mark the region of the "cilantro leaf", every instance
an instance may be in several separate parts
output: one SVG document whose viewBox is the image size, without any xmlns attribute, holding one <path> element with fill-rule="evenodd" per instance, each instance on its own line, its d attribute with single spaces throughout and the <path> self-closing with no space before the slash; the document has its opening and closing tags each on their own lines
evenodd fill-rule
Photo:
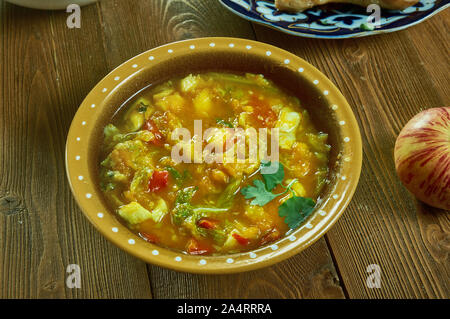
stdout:
<svg viewBox="0 0 450 319">
<path fill-rule="evenodd" d="M 284 202 L 279 208 L 278 212 L 280 217 L 285 217 L 285 223 L 292 229 L 297 228 L 313 211 L 315 206 L 315 202 L 311 198 L 307 198 L 294 196 Z"/>
<path fill-rule="evenodd" d="M 260 166 L 261 170 L 261 175 L 262 175 L 268 190 L 271 191 L 279 184 L 281 184 L 285 176 L 284 169 L 283 165 L 280 163 L 275 163 L 277 162 L 271 163 L 269 160 L 268 162 L 262 161 Z M 277 165 L 276 170 L 276 171 L 271 173 L 267 173 L 265 172 L 273 170 L 268 168 L 272 166 L 273 165 Z"/>
<path fill-rule="evenodd" d="M 246 199 L 250 199 L 254 197 L 250 204 L 252 205 L 256 205 L 263 206 L 268 203 L 279 195 L 280 194 L 274 194 L 267 190 L 264 184 L 261 180 L 255 180 L 254 183 L 255 186 L 250 186 L 244 187 L 241 191 L 241 192 L 244 196 Z"/>
</svg>

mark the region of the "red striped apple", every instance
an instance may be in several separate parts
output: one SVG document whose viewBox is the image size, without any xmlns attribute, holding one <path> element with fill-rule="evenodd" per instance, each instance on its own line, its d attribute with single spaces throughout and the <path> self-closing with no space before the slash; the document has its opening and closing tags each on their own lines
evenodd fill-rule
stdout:
<svg viewBox="0 0 450 319">
<path fill-rule="evenodd" d="M 394 150 L 395 166 L 400 179 L 407 189 L 412 193 L 420 200 L 434 207 L 450 210 L 450 107 L 428 109 L 418 114 L 409 121 L 401 131 L 396 141 Z"/>
</svg>

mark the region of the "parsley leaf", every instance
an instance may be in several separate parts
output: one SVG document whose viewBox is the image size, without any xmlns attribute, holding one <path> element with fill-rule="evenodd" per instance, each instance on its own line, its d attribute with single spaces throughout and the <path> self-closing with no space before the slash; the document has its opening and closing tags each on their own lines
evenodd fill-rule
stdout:
<svg viewBox="0 0 450 319">
<path fill-rule="evenodd" d="M 285 176 L 283 164 L 274 162 L 273 164 L 269 161 L 268 162 L 262 161 L 260 166 L 261 170 L 261 174 L 263 177 L 268 190 L 271 191 L 279 184 L 281 184 Z M 264 172 L 270 169 L 267 169 L 273 165 L 277 166 L 276 169 L 277 169 L 275 172 L 271 173 L 266 173 Z"/>
<path fill-rule="evenodd" d="M 242 189 L 241 192 L 244 196 L 246 199 L 250 199 L 254 197 L 250 204 L 252 205 L 256 205 L 263 206 L 268 203 L 279 195 L 280 194 L 274 194 L 267 190 L 264 184 L 261 180 L 255 180 L 254 183 L 255 186 L 248 186 Z"/>
<path fill-rule="evenodd" d="M 285 223 L 292 229 L 297 228 L 313 211 L 315 206 L 315 202 L 311 198 L 307 198 L 294 196 L 284 202 L 279 208 L 278 212 L 280 217 L 285 217 Z"/>
</svg>

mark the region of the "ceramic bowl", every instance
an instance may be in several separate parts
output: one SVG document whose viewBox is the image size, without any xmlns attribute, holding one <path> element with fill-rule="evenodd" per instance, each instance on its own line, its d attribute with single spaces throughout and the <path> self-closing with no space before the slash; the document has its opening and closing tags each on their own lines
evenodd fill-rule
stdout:
<svg viewBox="0 0 450 319">
<path fill-rule="evenodd" d="M 5 0 L 8 2 L 21 6 L 35 9 L 56 10 L 66 9 L 68 5 L 73 4 L 77 4 L 81 6 L 93 3 L 98 0 Z"/>
<path fill-rule="evenodd" d="M 143 53 L 122 64 L 101 80 L 86 97 L 75 116 L 68 134 L 66 149 L 66 168 L 71 189 L 81 209 L 92 224 L 109 240 L 122 249 L 146 262 L 180 271 L 199 273 L 235 273 L 259 268 L 279 262 L 305 249 L 325 234 L 341 215 L 350 201 L 357 185 L 361 169 L 362 151 L 360 132 L 352 110 L 339 90 L 318 70 L 299 57 L 276 47 L 250 40 L 231 38 L 201 38 L 168 44 Z M 298 97 L 303 105 L 309 112 L 317 128 L 328 133 L 332 149 L 330 155 L 330 181 L 321 194 L 315 211 L 304 224 L 287 236 L 270 245 L 249 252 L 218 256 L 194 256 L 148 243 L 129 230 L 108 207 L 99 186 L 99 152 L 104 128 L 121 105 L 135 93 L 152 83 L 158 83 L 173 77 L 207 70 L 261 73 Z"/>
</svg>

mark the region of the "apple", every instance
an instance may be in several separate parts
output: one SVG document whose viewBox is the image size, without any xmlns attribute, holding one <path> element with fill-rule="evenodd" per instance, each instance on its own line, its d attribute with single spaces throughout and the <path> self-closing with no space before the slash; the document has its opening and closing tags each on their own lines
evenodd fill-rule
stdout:
<svg viewBox="0 0 450 319">
<path fill-rule="evenodd" d="M 443 107 L 428 109 L 418 114 L 411 119 L 400 132 L 395 144 L 394 155 L 396 171 L 400 179 L 406 188 L 420 200 L 434 207 L 443 209 L 450 210 L 450 107 Z"/>
</svg>

